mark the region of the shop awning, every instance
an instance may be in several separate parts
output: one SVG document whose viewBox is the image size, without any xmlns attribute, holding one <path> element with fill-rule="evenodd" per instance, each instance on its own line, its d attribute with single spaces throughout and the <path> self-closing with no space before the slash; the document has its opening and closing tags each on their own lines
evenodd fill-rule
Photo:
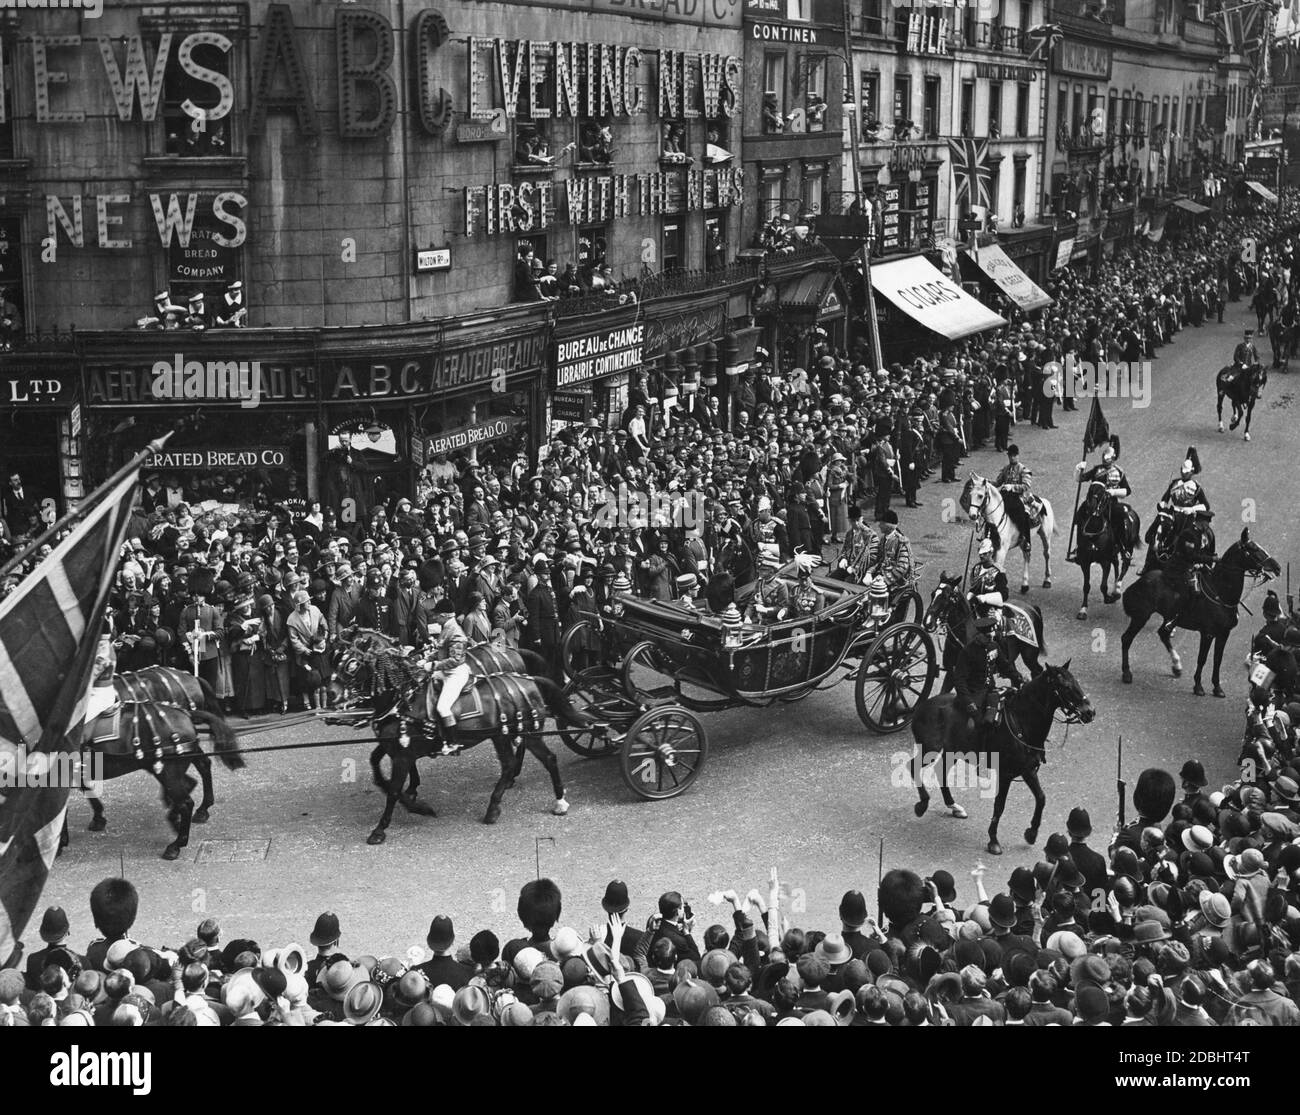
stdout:
<svg viewBox="0 0 1300 1115">
<path fill-rule="evenodd" d="M 1004 294 L 1022 310 L 1027 312 L 1051 305 L 1052 299 L 1027 276 L 1006 254 L 1000 246 L 992 245 L 966 253 L 983 274 L 1002 290 Z"/>
<path fill-rule="evenodd" d="M 1173 201 L 1172 205 L 1194 216 L 1198 216 L 1210 212 L 1209 208 L 1185 198 L 1180 198 Z"/>
<path fill-rule="evenodd" d="M 824 271 L 811 271 L 787 282 L 779 292 L 779 303 L 782 307 L 808 310 L 814 313 L 821 306 L 827 291 L 835 277 L 834 272 Z"/>
<path fill-rule="evenodd" d="M 1006 325 L 1006 321 L 956 285 L 920 255 L 872 266 L 871 275 L 874 289 L 900 310 L 923 326 L 953 341 L 990 329 Z"/>
<path fill-rule="evenodd" d="M 1246 186 L 1259 196 L 1263 200 L 1271 204 L 1276 204 L 1278 201 L 1278 195 L 1259 182 L 1252 180 L 1246 180 Z"/>
</svg>

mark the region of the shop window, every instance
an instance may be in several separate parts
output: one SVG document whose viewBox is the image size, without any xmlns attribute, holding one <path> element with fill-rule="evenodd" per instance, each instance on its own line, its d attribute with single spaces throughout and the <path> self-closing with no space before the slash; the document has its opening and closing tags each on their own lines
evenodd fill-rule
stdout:
<svg viewBox="0 0 1300 1115">
<path fill-rule="evenodd" d="M 968 138 L 974 136 L 975 81 L 963 81 L 961 89 L 960 112 L 960 136 Z"/>
<path fill-rule="evenodd" d="M 675 217 L 663 219 L 661 238 L 661 271 L 666 272 L 681 269 L 684 265 L 685 240 L 682 219 Z"/>
<path fill-rule="evenodd" d="M 1030 130 L 1030 93 L 1031 87 L 1029 83 L 1020 82 L 1017 86 L 1016 115 L 1016 135 L 1021 138 L 1028 137 Z"/>
<path fill-rule="evenodd" d="M 987 133 L 989 138 L 993 139 L 1000 138 L 1002 133 L 1001 117 L 1002 113 L 1003 88 L 1001 82 L 990 82 L 988 89 L 989 100 L 988 111 L 988 124 Z"/>
<path fill-rule="evenodd" d="M 894 87 L 894 125 L 897 139 L 903 139 L 908 138 L 912 126 L 911 113 L 911 79 L 909 75 L 895 76 Z"/>
<path fill-rule="evenodd" d="M 806 131 L 811 132 L 825 131 L 825 119 L 828 107 L 825 97 L 826 65 L 825 56 L 805 59 L 807 81 L 804 98 L 804 112 Z"/>
<path fill-rule="evenodd" d="M 724 212 L 706 214 L 704 221 L 704 249 L 706 270 L 716 271 L 726 265 L 728 250 L 726 240 L 726 217 Z"/>
<path fill-rule="evenodd" d="M 866 34 L 879 35 L 884 34 L 884 0 L 862 0 L 862 29 Z"/>
<path fill-rule="evenodd" d="M 218 108 L 220 93 L 210 82 L 198 80 L 185 72 L 180 63 L 178 50 L 173 49 L 168 58 L 163 87 L 163 116 L 165 132 L 165 150 L 168 155 L 188 157 L 216 157 L 230 154 L 229 115 L 215 121 L 207 120 L 200 114 L 192 115 L 182 107 L 188 102 L 197 109 L 210 110 Z M 205 43 L 193 48 L 191 59 L 195 65 L 231 78 L 231 54 L 220 50 L 216 45 Z"/>
<path fill-rule="evenodd" d="M 922 126 L 924 137 L 929 138 L 935 138 L 939 135 L 940 125 L 940 94 L 941 82 L 938 76 L 926 76 L 924 83 L 924 97 Z"/>
<path fill-rule="evenodd" d="M 764 87 L 762 110 L 762 133 L 767 134 L 781 133 L 785 128 L 786 64 L 786 56 L 784 52 L 769 52 L 764 55 L 763 71 Z"/>
</svg>

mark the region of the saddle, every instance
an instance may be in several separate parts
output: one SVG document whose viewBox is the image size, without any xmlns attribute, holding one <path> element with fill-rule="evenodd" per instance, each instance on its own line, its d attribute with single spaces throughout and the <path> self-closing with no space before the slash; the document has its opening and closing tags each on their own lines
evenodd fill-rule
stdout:
<svg viewBox="0 0 1300 1115">
<path fill-rule="evenodd" d="M 514 672 L 503 672 L 485 676 L 473 676 L 454 704 L 453 711 L 458 728 L 482 732 L 504 726 L 512 730 L 521 725 L 528 730 L 538 730 L 543 724 L 548 712 L 542 693 L 528 676 Z M 441 724 L 435 708 L 442 684 L 434 678 L 426 689 L 424 714 L 429 722 Z"/>
</svg>

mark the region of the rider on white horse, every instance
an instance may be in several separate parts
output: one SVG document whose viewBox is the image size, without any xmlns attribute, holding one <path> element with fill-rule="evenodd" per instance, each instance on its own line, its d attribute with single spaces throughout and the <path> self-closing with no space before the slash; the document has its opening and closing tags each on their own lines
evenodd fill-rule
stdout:
<svg viewBox="0 0 1300 1115">
<path fill-rule="evenodd" d="M 1017 495 L 1024 507 L 1030 529 L 1038 526 L 1042 517 L 1042 501 L 1032 491 L 1033 474 L 1019 459 L 1019 445 L 1011 444 L 1007 450 L 1008 462 L 1000 471 L 994 481 L 1000 491 Z"/>
</svg>

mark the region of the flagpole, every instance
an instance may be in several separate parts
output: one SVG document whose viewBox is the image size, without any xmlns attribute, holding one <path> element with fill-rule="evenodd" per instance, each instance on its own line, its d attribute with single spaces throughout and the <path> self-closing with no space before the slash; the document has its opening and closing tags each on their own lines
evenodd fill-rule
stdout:
<svg viewBox="0 0 1300 1115">
<path fill-rule="evenodd" d="M 100 498 L 119 484 L 134 470 L 141 468 L 148 458 L 160 452 L 166 443 L 181 427 L 177 426 L 153 441 L 89 495 L 81 500 L 76 508 L 52 525 L 39 537 L 31 542 L 0 569 L 0 580 L 21 567 L 23 563 L 43 545 L 52 544 L 58 533 L 76 524 L 97 505 Z"/>
</svg>

